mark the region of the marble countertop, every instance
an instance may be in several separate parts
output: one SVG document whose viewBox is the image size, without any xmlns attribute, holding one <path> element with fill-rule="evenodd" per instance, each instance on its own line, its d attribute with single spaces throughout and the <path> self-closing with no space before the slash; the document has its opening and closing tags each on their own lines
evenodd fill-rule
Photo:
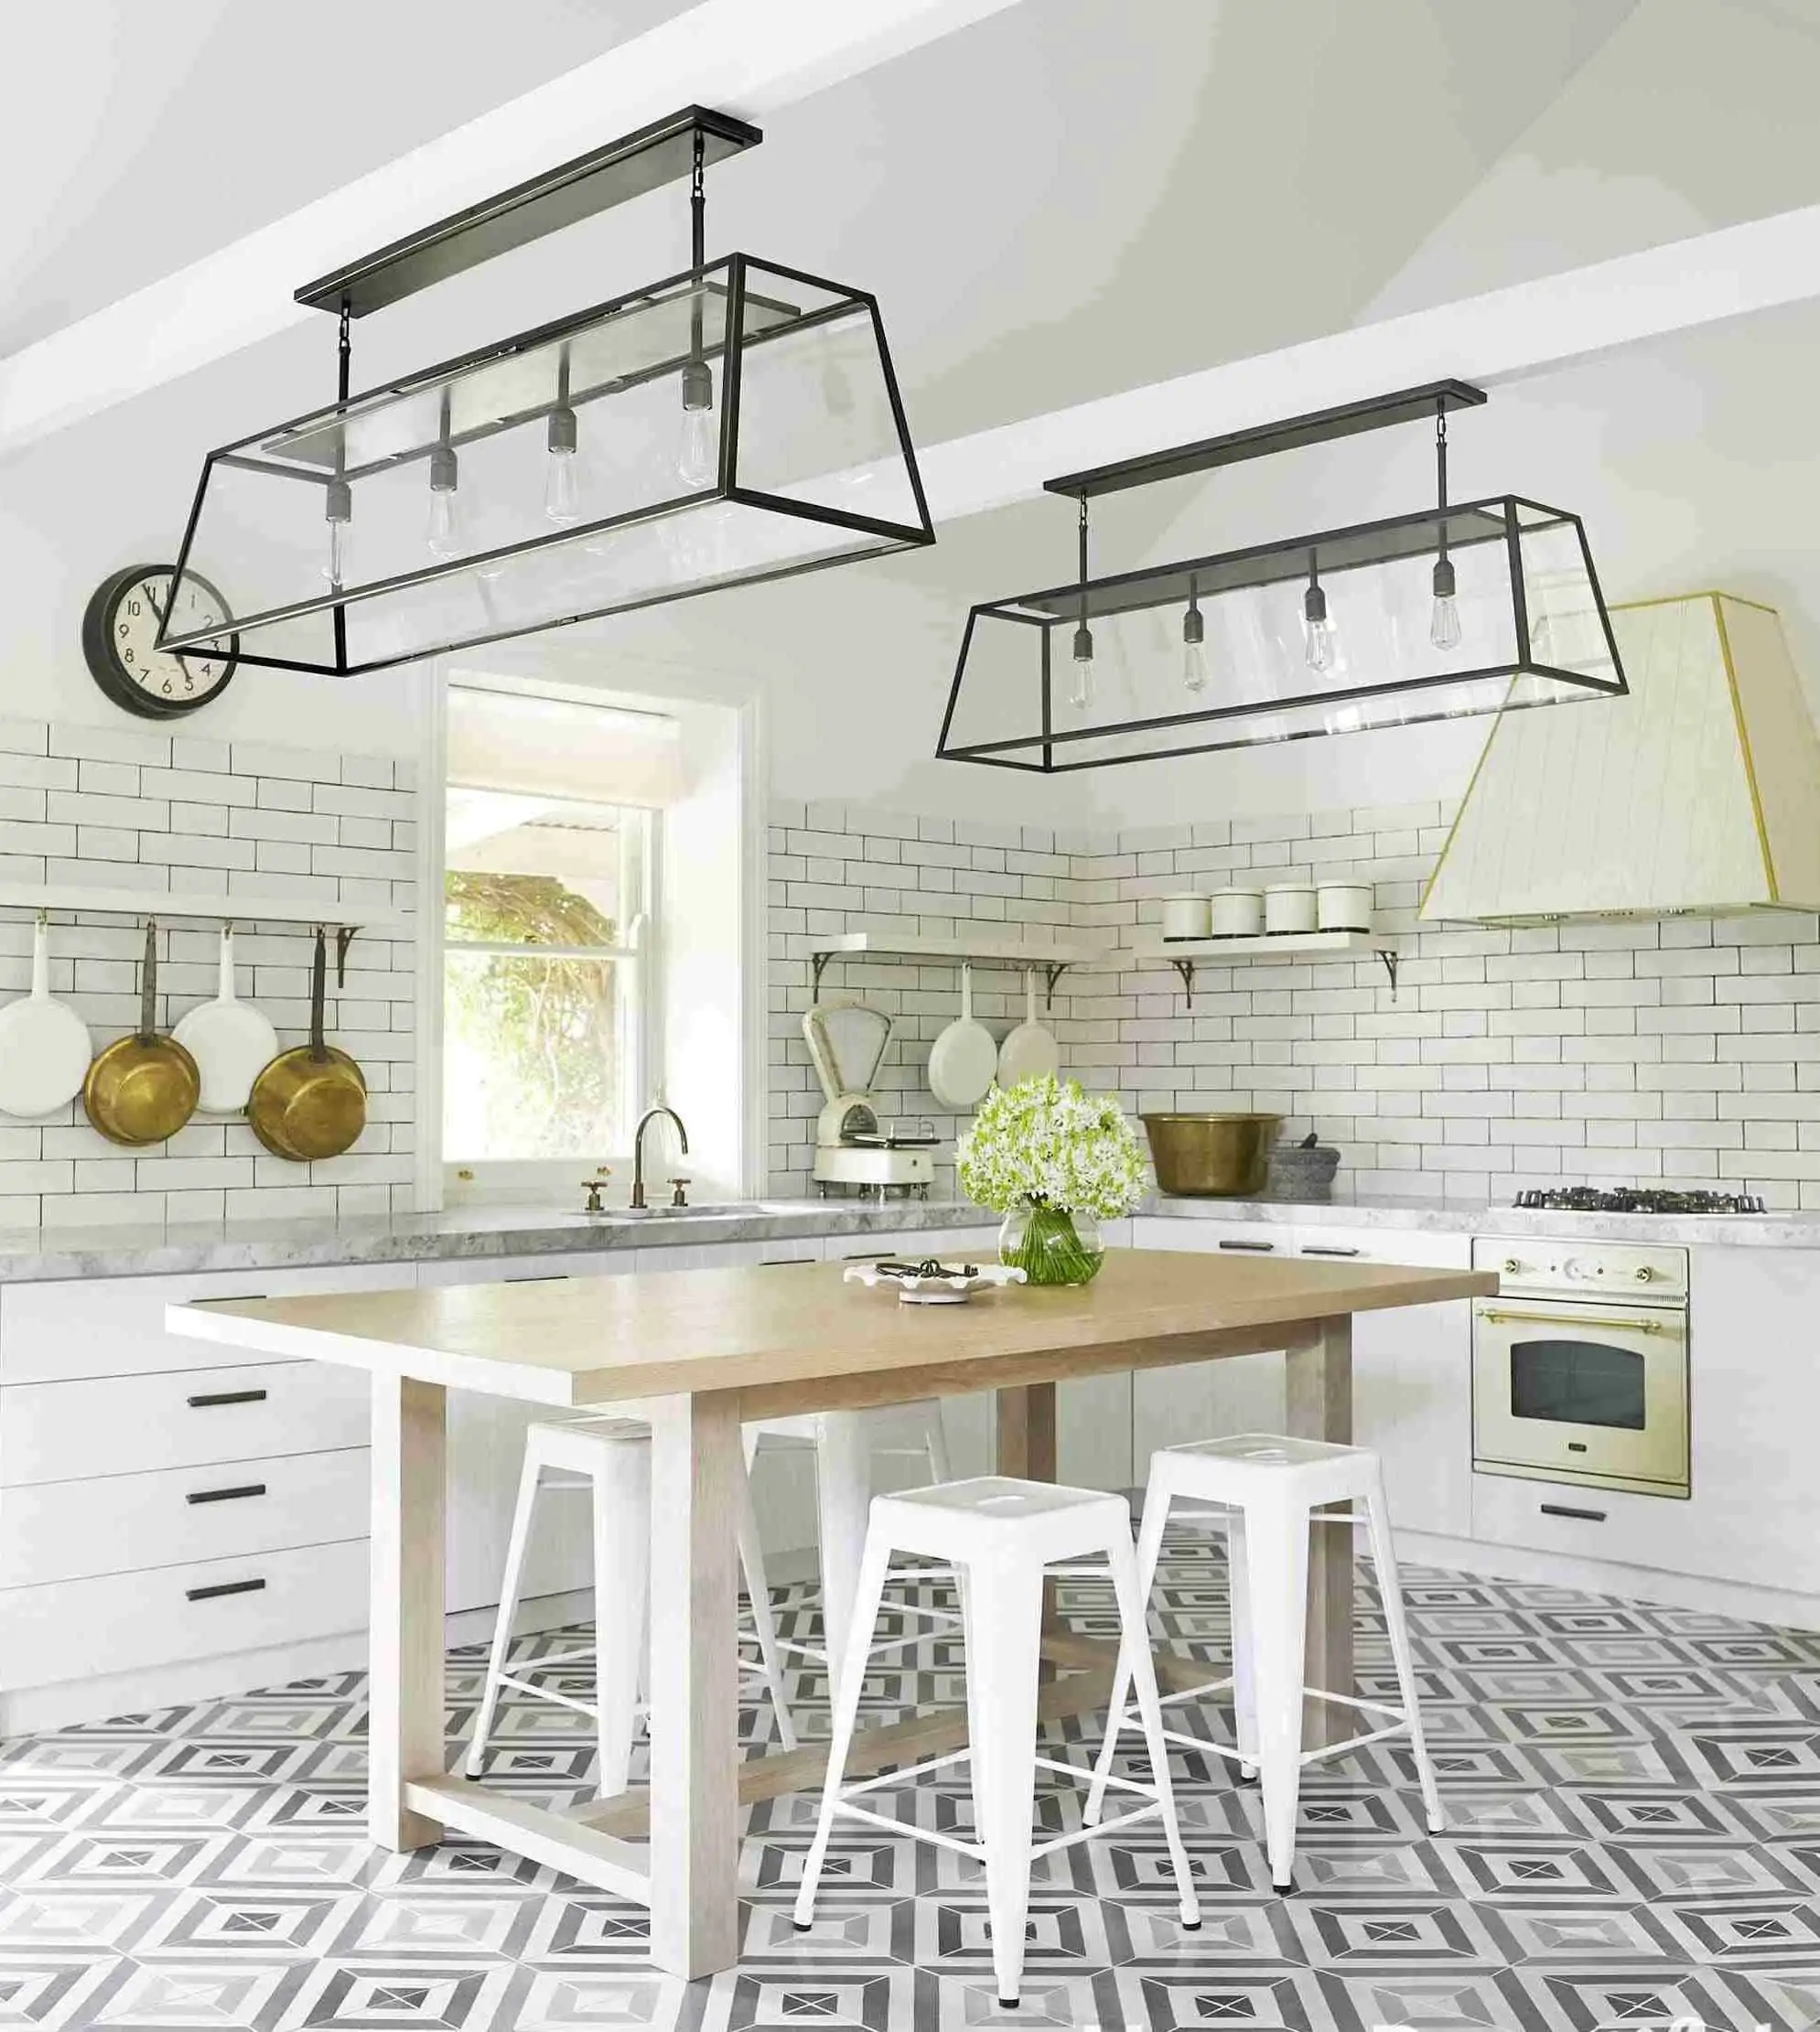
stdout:
<svg viewBox="0 0 1820 2032">
<path fill-rule="evenodd" d="M 1782 1211 L 1740 1216 L 1583 1213 L 1513 1208 L 1505 1200 L 1338 1195 L 1325 1201 L 1156 1197 L 1144 1210 L 1158 1217 L 1307 1226 L 1331 1226 L 1492 1235 L 1525 1235 L 1614 1242 L 1730 1244 L 1820 1249 L 1820 1212 Z"/>
<path fill-rule="evenodd" d="M 591 1216 L 535 1206 L 465 1207 L 438 1212 L 349 1219 L 0 1231 L 0 1283 L 309 1267 L 334 1264 L 494 1258 L 775 1240 L 802 1236 L 884 1234 L 996 1223 L 997 1217 L 965 1203 L 895 1201 L 883 1206 L 855 1201 L 780 1200 L 740 1204 L 726 1211 Z"/>
</svg>

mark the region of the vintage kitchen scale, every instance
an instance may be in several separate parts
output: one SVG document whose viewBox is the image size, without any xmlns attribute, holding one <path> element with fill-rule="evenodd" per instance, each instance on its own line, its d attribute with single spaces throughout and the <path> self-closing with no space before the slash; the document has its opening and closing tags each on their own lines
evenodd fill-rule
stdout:
<svg viewBox="0 0 1820 2032">
<path fill-rule="evenodd" d="M 934 1152 L 940 1140 L 925 1123 L 910 1133 L 882 1121 L 874 1085 L 896 1027 L 891 1016 L 855 1000 L 816 1002 L 802 1016 L 802 1029 L 826 1102 L 818 1117 L 813 1175 L 825 1198 L 831 1186 L 850 1186 L 882 1199 L 894 1195 L 925 1197 L 933 1177 Z"/>
</svg>

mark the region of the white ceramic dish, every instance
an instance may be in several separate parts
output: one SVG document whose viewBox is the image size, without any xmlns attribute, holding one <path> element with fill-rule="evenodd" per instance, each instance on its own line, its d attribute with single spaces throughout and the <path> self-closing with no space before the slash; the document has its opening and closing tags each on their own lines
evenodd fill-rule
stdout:
<svg viewBox="0 0 1820 2032">
<path fill-rule="evenodd" d="M 1317 893 L 1313 886 L 1301 884 L 1275 884 L 1265 887 L 1264 898 L 1264 930 L 1268 934 L 1295 934 L 1314 932 L 1318 926 Z"/>
<path fill-rule="evenodd" d="M 964 964 L 962 971 L 962 1005 L 960 1016 L 943 1029 L 932 1045 L 927 1078 L 931 1091 L 942 1107 L 958 1112 L 974 1109 L 992 1087 L 998 1067 L 998 1047 L 990 1031 L 972 1016 L 971 967 Z"/>
<path fill-rule="evenodd" d="M 1060 1069 L 1059 1047 L 1055 1038 L 1037 1018 L 1034 969 L 1026 969 L 1026 1012 L 1024 1021 L 1008 1033 L 999 1048 L 997 1077 L 1000 1086 L 1009 1087 L 1023 1080 L 1054 1075 Z"/>
<path fill-rule="evenodd" d="M 1260 935 L 1264 928 L 1264 898 L 1261 889 L 1230 887 L 1215 892 L 1210 901 L 1211 935 L 1217 938 Z"/>
<path fill-rule="evenodd" d="M 81 1091 L 93 1051 L 89 1027 L 72 1007 L 49 996 L 48 982 L 48 923 L 40 917 L 34 930 L 31 992 L 0 1009 L 0 1113 L 27 1120 L 48 1117 L 66 1106 Z"/>
<path fill-rule="evenodd" d="M 1025 1283 L 1028 1275 L 1022 1269 L 992 1263 L 953 1266 L 932 1262 L 913 1266 L 868 1263 L 848 1265 L 843 1280 L 873 1287 L 882 1285 L 897 1286 L 900 1304 L 965 1304 L 975 1292 Z"/>
<path fill-rule="evenodd" d="M 172 1034 L 196 1061 L 200 1078 L 198 1109 L 210 1113 L 232 1114 L 244 1112 L 256 1075 L 279 1053 L 275 1027 L 259 1009 L 235 997 L 232 928 L 224 925 L 220 943 L 218 998 L 189 1010 L 176 1025 Z"/>
</svg>

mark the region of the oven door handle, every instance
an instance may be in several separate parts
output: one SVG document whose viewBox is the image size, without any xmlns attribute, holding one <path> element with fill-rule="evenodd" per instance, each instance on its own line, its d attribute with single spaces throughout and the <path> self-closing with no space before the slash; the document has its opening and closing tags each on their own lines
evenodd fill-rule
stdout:
<svg viewBox="0 0 1820 2032">
<path fill-rule="evenodd" d="M 1605 1328 L 1625 1332 L 1660 1334 L 1670 1330 L 1670 1322 L 1662 1318 L 1637 1319 L 1607 1316 L 1576 1310 L 1570 1313 L 1555 1313 L 1499 1307 L 1481 1303 L 1476 1309 L 1476 1317 L 1492 1323 L 1519 1322 L 1541 1324 L 1570 1328 L 1577 1327 Z"/>
</svg>

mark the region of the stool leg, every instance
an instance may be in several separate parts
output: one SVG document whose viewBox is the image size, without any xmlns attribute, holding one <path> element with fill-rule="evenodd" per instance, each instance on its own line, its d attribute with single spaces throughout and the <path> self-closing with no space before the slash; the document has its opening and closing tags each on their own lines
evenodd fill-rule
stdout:
<svg viewBox="0 0 1820 2032">
<path fill-rule="evenodd" d="M 1183 1845 L 1174 1798 L 1147 1626 L 1148 1592 L 1140 1586 L 1137 1565 L 1126 1540 L 1121 1539 L 1109 1549 L 1109 1560 L 1121 1622 L 1121 1676 L 1128 1681 L 1135 1693 L 1179 1898 L 1179 1918 L 1185 1930 L 1197 1930 L 1201 1921 L 1190 1866 Z"/>
<path fill-rule="evenodd" d="M 870 1454 L 860 1414 L 836 1412 L 824 1414 L 816 1451 L 824 1639 L 827 1653 L 831 1696 L 837 1696 L 839 1673 L 848 1650 L 847 1633 L 854 1611 L 870 1499 Z"/>
<path fill-rule="evenodd" d="M 650 1447 L 641 1445 L 609 1446 L 593 1472 L 593 1502 L 598 1782 L 601 1797 L 615 1796 L 627 1790 L 637 1727 L 638 1704 L 649 1590 L 651 1484 Z"/>
<path fill-rule="evenodd" d="M 845 1763 L 855 1728 L 873 1629 L 878 1616 L 890 1547 L 869 1534 L 862 1555 L 848 1647 L 833 1707 L 829 1752 L 817 1824 L 793 1908 L 793 1923 L 798 1930 L 806 1930 L 813 1922 L 814 1899 L 834 1823 Z"/>
<path fill-rule="evenodd" d="M 1130 1679 L 1126 1650 L 1122 1643 L 1115 1672 L 1106 1728 L 1083 1808 L 1083 1825 L 1098 1825 L 1104 1808 L 1104 1795 L 1120 1734 L 1126 1722 Z M 1146 1607 L 1144 1622 L 1147 1637 L 1147 1606 L 1152 1595 L 1171 1498 L 1153 1478 L 1145 1498 L 1136 1560 L 1136 1583 Z"/>
<path fill-rule="evenodd" d="M 797 1747 L 797 1737 L 788 1703 L 756 1513 L 753 1505 L 749 1481 L 742 1472 L 737 1499 L 736 1529 L 739 1556 L 751 1607 L 764 1682 L 772 1706 L 781 1748 L 787 1752 Z"/>
<path fill-rule="evenodd" d="M 500 1679 L 505 1666 L 518 1600 L 541 1468 L 527 1446 L 522 1465 L 520 1481 L 511 1527 L 495 1627 L 490 1645 L 481 1706 L 464 1759 L 465 1773 L 472 1779 L 480 1776 L 487 1746 L 493 1727 L 501 1691 Z"/>
<path fill-rule="evenodd" d="M 1380 1483 L 1365 1497 L 1368 1535 L 1402 1702 L 1407 1716 L 1411 1749 L 1424 1801 L 1427 1831 L 1434 1834 L 1444 1832 L 1446 1823 L 1420 1716 L 1412 1649 L 1409 1640 L 1386 1504 Z"/>
<path fill-rule="evenodd" d="M 1231 1650 L 1232 1653 L 1236 1746 L 1240 1754 L 1239 1775 L 1242 1782 L 1254 1780 L 1257 1775 L 1258 1742 L 1256 1702 L 1252 1666 L 1254 1639 L 1251 1628 L 1244 1513 L 1236 1508 L 1231 1512 L 1227 1532 Z"/>
<path fill-rule="evenodd" d="M 1245 1518 L 1247 1603 L 1254 1636 L 1251 1641 L 1265 1852 L 1273 1885 L 1280 1894 L 1291 1890 L 1302 1742 L 1309 1523 L 1305 1511 L 1285 1513 L 1274 1506 L 1256 1506 Z"/>
<path fill-rule="evenodd" d="M 1041 1569 L 1032 1566 L 999 1572 L 981 1568 L 968 1576 L 967 1672 L 978 1682 L 975 1698 L 986 1752 L 984 1774 L 975 1766 L 975 1781 L 985 1865 L 993 1959 L 998 2002 L 1007 2006 L 1018 1999 L 1025 1951 L 1030 1882 L 1043 1586 Z"/>
</svg>

